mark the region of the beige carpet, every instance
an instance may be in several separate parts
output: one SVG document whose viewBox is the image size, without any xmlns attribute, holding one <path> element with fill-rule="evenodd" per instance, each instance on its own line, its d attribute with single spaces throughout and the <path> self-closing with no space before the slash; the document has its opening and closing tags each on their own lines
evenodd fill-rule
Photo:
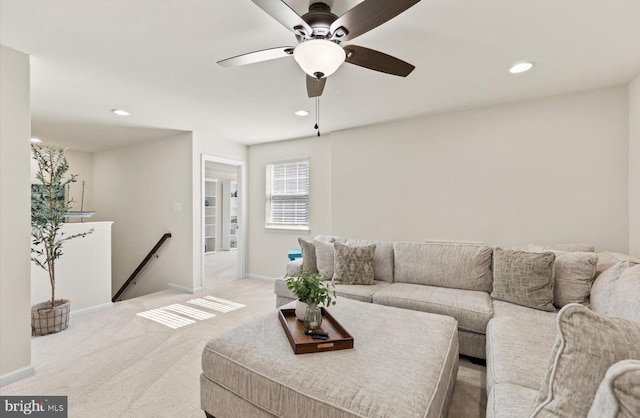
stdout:
<svg viewBox="0 0 640 418">
<path fill-rule="evenodd" d="M 113 309 L 88 314 L 73 318 L 69 329 L 61 333 L 32 339 L 32 363 L 36 370 L 36 375 L 0 389 L 1 395 L 67 395 L 69 399 L 69 417 L 87 418 L 98 417 L 205 417 L 199 406 L 200 355 L 206 342 L 227 330 L 274 310 L 273 281 L 245 279 L 231 281 L 215 281 L 203 294 L 189 295 L 169 290 L 117 303 Z M 193 307 L 188 301 L 208 295 L 246 305 L 242 308 L 225 313 L 212 311 L 216 316 L 184 327 L 173 329 L 137 315 L 137 313 L 177 303 Z M 479 418 L 485 416 L 484 368 L 470 363 L 462 358 L 449 416 L 453 418 Z"/>
<path fill-rule="evenodd" d="M 238 251 L 217 251 L 217 252 L 205 255 L 205 288 L 212 288 L 214 284 L 213 282 L 234 280 L 238 278 Z"/>
</svg>

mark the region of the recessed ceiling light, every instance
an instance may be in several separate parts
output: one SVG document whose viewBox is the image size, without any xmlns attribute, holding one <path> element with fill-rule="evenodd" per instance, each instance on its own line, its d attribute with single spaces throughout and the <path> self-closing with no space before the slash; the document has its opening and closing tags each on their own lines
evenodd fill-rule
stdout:
<svg viewBox="0 0 640 418">
<path fill-rule="evenodd" d="M 509 70 L 509 72 L 513 74 L 522 73 L 528 71 L 533 68 L 534 64 L 533 62 L 521 62 L 514 64 Z"/>
<path fill-rule="evenodd" d="M 297 116 L 308 116 L 309 114 L 309 112 L 305 110 L 298 110 L 293 113 Z"/>
<path fill-rule="evenodd" d="M 130 114 L 130 113 L 124 110 L 120 109 L 112 109 L 111 111 L 115 114 L 121 116 L 129 116 Z"/>
<path fill-rule="evenodd" d="M 36 139 L 35 137 L 30 139 L 31 143 L 38 144 L 36 143 L 41 143 L 42 141 L 41 139 L 37 138 Z"/>
</svg>

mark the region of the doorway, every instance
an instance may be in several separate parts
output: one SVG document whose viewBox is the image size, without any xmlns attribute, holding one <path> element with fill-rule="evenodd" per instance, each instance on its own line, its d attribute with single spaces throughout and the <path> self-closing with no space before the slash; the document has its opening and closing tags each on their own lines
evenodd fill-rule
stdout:
<svg viewBox="0 0 640 418">
<path fill-rule="evenodd" d="M 203 154 L 202 159 L 202 205 L 202 245 L 200 250 L 202 254 L 202 288 L 210 288 L 218 282 L 235 280 L 241 278 L 243 274 L 242 262 L 244 253 L 243 241 L 241 237 L 243 230 L 242 191 L 242 162 L 223 159 Z"/>
</svg>

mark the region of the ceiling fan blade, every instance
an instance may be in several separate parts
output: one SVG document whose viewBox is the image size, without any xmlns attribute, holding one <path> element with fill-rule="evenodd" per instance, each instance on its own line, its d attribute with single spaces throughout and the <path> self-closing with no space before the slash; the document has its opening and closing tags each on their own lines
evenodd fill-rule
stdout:
<svg viewBox="0 0 640 418">
<path fill-rule="evenodd" d="M 297 34 L 310 36 L 312 34 L 313 30 L 296 12 L 283 1 L 279 0 L 252 0 L 255 4 L 283 25 L 293 32 Z"/>
<path fill-rule="evenodd" d="M 277 47 L 248 53 L 225 59 L 217 62 L 220 65 L 224 67 L 229 67 L 245 65 L 254 63 L 264 61 L 291 56 L 293 53 L 294 47 Z"/>
<path fill-rule="evenodd" d="M 382 24 L 398 15 L 421 0 L 364 0 L 341 16 L 332 23 L 330 27 L 330 33 L 334 35 L 334 38 L 341 40 L 350 40 L 367 32 Z"/>
<path fill-rule="evenodd" d="M 323 90 L 326 83 L 326 78 L 318 79 L 307 75 L 306 79 L 306 83 L 308 95 L 309 98 L 317 97 L 322 95 Z"/>
<path fill-rule="evenodd" d="M 355 45 L 349 45 L 344 47 L 346 55 L 346 62 L 377 71 L 393 75 L 405 77 L 409 75 L 413 70 L 415 66 L 397 58 L 378 51 Z"/>
</svg>

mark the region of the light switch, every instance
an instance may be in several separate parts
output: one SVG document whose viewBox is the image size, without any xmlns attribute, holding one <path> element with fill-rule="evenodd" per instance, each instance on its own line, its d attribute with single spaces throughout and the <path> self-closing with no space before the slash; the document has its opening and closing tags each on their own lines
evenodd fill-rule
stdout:
<svg viewBox="0 0 640 418">
<path fill-rule="evenodd" d="M 180 202 L 173 202 L 173 211 L 176 212 L 181 212 L 182 210 L 182 203 Z"/>
</svg>

